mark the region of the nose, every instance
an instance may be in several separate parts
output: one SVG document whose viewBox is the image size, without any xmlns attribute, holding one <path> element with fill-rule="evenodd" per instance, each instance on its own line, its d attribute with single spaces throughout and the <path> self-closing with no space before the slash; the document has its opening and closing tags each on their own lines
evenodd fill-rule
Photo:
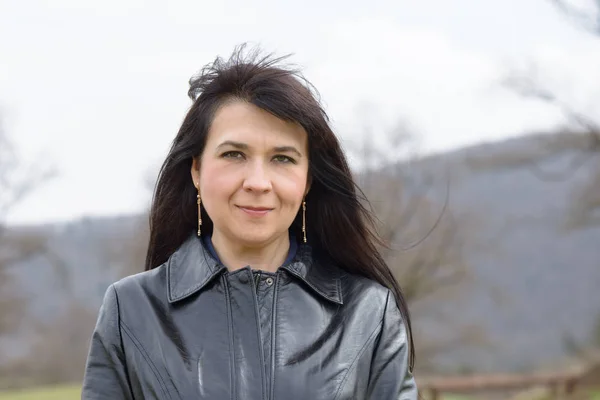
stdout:
<svg viewBox="0 0 600 400">
<path fill-rule="evenodd" d="M 243 189 L 248 192 L 253 192 L 260 193 L 269 192 L 272 188 L 271 180 L 269 176 L 268 172 L 262 162 L 254 162 L 249 165 L 246 174 L 243 184 Z"/>
</svg>

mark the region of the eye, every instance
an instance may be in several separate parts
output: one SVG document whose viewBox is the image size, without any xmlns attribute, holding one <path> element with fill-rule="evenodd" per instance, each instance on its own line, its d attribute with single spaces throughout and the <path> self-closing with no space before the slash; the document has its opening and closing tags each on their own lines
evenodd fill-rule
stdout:
<svg viewBox="0 0 600 400">
<path fill-rule="evenodd" d="M 279 163 L 291 163 L 296 164 L 296 161 L 292 158 L 288 156 L 282 155 L 277 155 L 273 157 L 274 160 Z"/>
<path fill-rule="evenodd" d="M 228 151 L 224 153 L 220 156 L 223 158 L 239 159 L 243 158 L 243 154 L 241 152 L 237 151 Z"/>
</svg>

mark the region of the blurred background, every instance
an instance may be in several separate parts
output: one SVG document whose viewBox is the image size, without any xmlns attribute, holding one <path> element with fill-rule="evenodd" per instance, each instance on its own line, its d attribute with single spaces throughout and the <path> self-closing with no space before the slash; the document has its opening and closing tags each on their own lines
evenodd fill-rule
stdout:
<svg viewBox="0 0 600 400">
<path fill-rule="evenodd" d="M 426 398 L 552 398 L 566 395 L 600 399 L 600 163 L 600 0 L 313 1 L 289 2 L 232 0 L 228 2 L 115 0 L 92 2 L 69 0 L 0 0 L 0 399 L 77 399 L 89 342 L 104 291 L 114 280 L 143 270 L 147 236 L 147 213 L 157 172 L 189 106 L 188 79 L 218 55 L 227 58 L 237 44 L 245 43 L 279 55 L 292 54 L 290 59 L 320 91 L 321 100 L 351 160 L 357 178 L 380 221 L 381 234 L 392 250 L 381 249 L 407 295 L 414 322 L 417 363 L 416 376 Z"/>
</svg>

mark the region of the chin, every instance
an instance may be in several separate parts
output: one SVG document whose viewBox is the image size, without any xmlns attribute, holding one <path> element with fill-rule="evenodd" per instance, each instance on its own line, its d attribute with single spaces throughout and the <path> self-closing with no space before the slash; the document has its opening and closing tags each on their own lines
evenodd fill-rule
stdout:
<svg viewBox="0 0 600 400">
<path fill-rule="evenodd" d="M 273 231 L 255 230 L 248 230 L 241 233 L 234 234 L 234 237 L 242 243 L 245 243 L 251 245 L 258 245 L 267 242 L 280 235 L 278 233 Z"/>
</svg>

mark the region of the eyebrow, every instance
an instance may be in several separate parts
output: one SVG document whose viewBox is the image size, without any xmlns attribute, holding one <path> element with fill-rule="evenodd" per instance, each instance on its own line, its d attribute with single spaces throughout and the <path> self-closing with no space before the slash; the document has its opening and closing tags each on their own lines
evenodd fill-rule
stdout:
<svg viewBox="0 0 600 400">
<path fill-rule="evenodd" d="M 219 149 L 226 146 L 230 146 L 242 150 L 246 150 L 250 147 L 245 143 L 227 140 L 217 146 L 217 149 Z M 302 155 L 299 150 L 298 150 L 293 146 L 277 146 L 272 149 L 276 152 L 285 153 L 294 153 L 301 157 Z"/>
<path fill-rule="evenodd" d="M 239 142 L 237 142 L 228 140 L 223 142 L 216 147 L 216 149 L 219 149 L 226 146 L 230 146 L 238 149 L 245 150 L 249 148 L 250 147 L 246 144 Z"/>
<path fill-rule="evenodd" d="M 297 154 L 300 157 L 302 157 L 302 155 L 295 147 L 291 146 L 277 146 L 279 147 L 275 147 L 274 150 L 276 152 L 287 153 L 285 152 L 289 153 L 289 152 Z"/>
</svg>

